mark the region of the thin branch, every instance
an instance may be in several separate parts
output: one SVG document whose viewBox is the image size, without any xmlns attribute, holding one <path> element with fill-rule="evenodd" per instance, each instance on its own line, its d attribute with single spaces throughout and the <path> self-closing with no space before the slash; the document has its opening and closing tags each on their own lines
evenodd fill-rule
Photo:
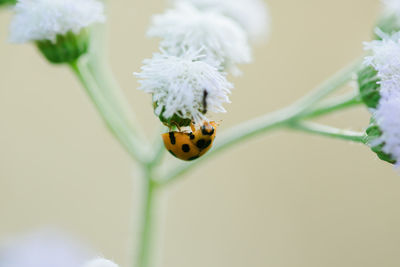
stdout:
<svg viewBox="0 0 400 267">
<path fill-rule="evenodd" d="M 317 135 L 344 140 L 351 141 L 364 144 L 366 143 L 366 138 L 365 133 L 352 131 L 348 130 L 339 129 L 334 127 L 329 126 L 310 122 L 300 122 L 296 123 L 287 124 L 291 129 L 298 130 Z"/>
</svg>

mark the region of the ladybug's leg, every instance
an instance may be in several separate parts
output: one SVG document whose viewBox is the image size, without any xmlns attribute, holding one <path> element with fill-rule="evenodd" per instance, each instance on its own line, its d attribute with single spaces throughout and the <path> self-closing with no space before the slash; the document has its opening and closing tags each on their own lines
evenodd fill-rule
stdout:
<svg viewBox="0 0 400 267">
<path fill-rule="evenodd" d="M 195 132 L 196 130 L 194 124 L 194 123 L 193 121 L 190 125 L 192 132 Z"/>
<path fill-rule="evenodd" d="M 181 131 L 181 129 L 179 125 L 175 122 L 172 123 L 177 127 L 177 128 L 180 133 Z"/>
</svg>

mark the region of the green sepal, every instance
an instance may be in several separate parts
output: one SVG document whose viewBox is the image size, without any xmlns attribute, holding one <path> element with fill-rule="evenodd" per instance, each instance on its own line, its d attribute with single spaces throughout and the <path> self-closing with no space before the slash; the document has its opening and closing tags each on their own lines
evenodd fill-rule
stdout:
<svg viewBox="0 0 400 267">
<path fill-rule="evenodd" d="M 369 126 L 366 131 L 367 137 L 367 142 L 371 148 L 372 151 L 377 154 L 378 157 L 382 160 L 388 162 L 392 164 L 395 164 L 396 162 L 391 155 L 384 152 L 383 149 L 385 143 L 381 143 L 377 145 L 373 146 L 370 144 L 372 143 L 383 134 L 381 130 L 374 119 L 372 118 Z"/>
<path fill-rule="evenodd" d="M 368 66 L 358 72 L 358 77 L 357 79 L 361 98 L 364 103 L 370 108 L 376 108 L 379 102 L 380 98 L 380 83 L 379 85 L 380 80 L 378 76 L 377 77 L 378 72 L 372 67 Z"/>
<path fill-rule="evenodd" d="M 164 117 L 163 115 L 165 111 L 165 108 L 163 108 L 159 116 L 158 116 L 161 122 L 165 125 L 171 128 L 173 128 L 177 126 L 179 127 L 183 127 L 190 126 L 192 120 L 187 118 L 183 118 L 183 115 L 179 114 L 175 114 L 172 116 L 168 118 Z M 154 111 L 158 106 L 156 102 L 153 102 L 153 105 Z"/>
<path fill-rule="evenodd" d="M 78 59 L 83 54 L 87 53 L 89 44 L 89 36 L 86 30 L 82 30 L 79 34 L 75 34 L 71 32 L 69 32 L 64 35 L 57 35 L 56 42 L 48 41 L 50 40 L 38 41 L 36 43 L 38 48 L 42 53 L 51 63 L 58 64 L 69 63 L 74 61 Z"/>
<path fill-rule="evenodd" d="M 397 15 L 391 14 L 393 15 L 389 15 L 381 17 L 378 21 L 376 27 L 380 29 L 380 31 L 389 35 L 392 35 L 400 31 L 400 23 L 399 19 Z M 383 39 L 376 33 L 374 33 L 374 39 L 379 40 Z"/>
<path fill-rule="evenodd" d="M 17 1 L 15 0 L 0 0 L 0 6 L 7 5 L 15 5 Z"/>
</svg>

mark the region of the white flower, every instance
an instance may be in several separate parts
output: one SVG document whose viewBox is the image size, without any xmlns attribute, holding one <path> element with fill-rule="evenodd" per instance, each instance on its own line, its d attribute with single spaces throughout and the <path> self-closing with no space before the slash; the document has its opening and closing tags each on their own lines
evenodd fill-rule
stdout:
<svg viewBox="0 0 400 267">
<path fill-rule="evenodd" d="M 57 232 L 45 230 L 33 233 L 18 239 L 10 241 L 1 247 L 0 252 L 0 267 L 81 267 L 83 263 L 90 258 L 88 250 L 70 239 L 66 236 Z"/>
<path fill-rule="evenodd" d="M 382 0 L 383 5 L 384 9 L 384 12 L 391 14 L 394 14 L 400 16 L 400 1 L 398 0 Z"/>
<path fill-rule="evenodd" d="M 105 18 L 102 3 L 96 0 L 19 0 L 15 7 L 15 15 L 11 22 L 10 31 L 10 41 L 17 43 L 22 43 L 32 41 L 48 40 L 55 42 L 57 35 L 63 35 L 70 31 L 77 34 L 84 28 L 96 22 L 103 22 Z"/>
<path fill-rule="evenodd" d="M 97 258 L 97 259 L 92 260 L 83 265 L 83 267 L 118 267 L 118 265 L 111 261 L 106 259 L 101 258 Z"/>
<path fill-rule="evenodd" d="M 250 39 L 254 41 L 265 39 L 269 32 L 270 24 L 270 17 L 266 3 L 262 0 L 174 0 L 178 2 L 190 2 L 202 10 L 212 10 L 217 11 L 233 19 L 242 26 L 247 33 Z"/>
<path fill-rule="evenodd" d="M 400 163 L 400 33 L 389 36 L 379 32 L 379 34 L 382 40 L 369 42 L 365 44 L 366 49 L 371 51 L 372 55 L 366 58 L 365 63 L 377 70 L 381 87 L 379 92 L 381 97 L 376 109 L 372 111 L 375 119 L 382 133 L 380 137 L 372 142 L 372 147 L 383 143 L 383 151 L 387 154 L 391 155 L 397 162 L 398 166 Z"/>
<path fill-rule="evenodd" d="M 365 58 L 365 64 L 372 66 L 376 70 L 378 71 L 378 76 L 381 81 L 381 88 L 380 93 L 383 98 L 390 98 L 393 93 L 400 93 L 400 33 L 395 34 L 392 36 L 385 35 L 384 33 L 378 32 L 382 40 L 373 41 L 365 44 L 366 50 L 370 50 L 372 53 L 372 55 Z"/>
<path fill-rule="evenodd" d="M 222 70 L 226 69 L 238 73 L 235 64 L 240 63 L 248 63 L 251 59 L 251 54 L 246 34 L 238 24 L 229 18 L 215 12 L 200 11 L 193 6 L 187 3 L 182 3 L 177 5 L 174 9 L 169 10 L 163 14 L 154 16 L 152 25 L 148 32 L 149 36 L 162 38 L 161 47 L 171 55 L 178 56 L 182 55 L 187 50 L 192 50 L 201 51 L 205 56 L 202 60 L 211 65 L 216 66 Z"/>
<path fill-rule="evenodd" d="M 180 57 L 172 56 L 164 52 L 160 54 L 154 54 L 153 58 L 145 60 L 141 73 L 134 73 L 140 80 L 141 85 L 140 89 L 153 95 L 153 101 L 158 105 L 154 112 L 157 116 L 161 115 L 166 118 L 171 118 L 175 113 L 182 118 L 191 119 L 198 123 L 206 119 L 202 111 L 207 110 L 213 112 L 226 112 L 221 104 L 229 102 L 228 94 L 233 86 L 226 80 L 225 76 L 214 67 L 198 59 L 202 58 L 197 53 L 187 52 Z"/>
<path fill-rule="evenodd" d="M 382 150 L 387 154 L 391 155 L 392 158 L 396 160 L 398 166 L 400 163 L 400 94 L 394 94 L 389 98 L 383 98 L 381 99 L 377 108 L 373 113 L 373 115 L 379 127 L 382 132 L 382 134 L 372 145 L 384 144 Z"/>
</svg>

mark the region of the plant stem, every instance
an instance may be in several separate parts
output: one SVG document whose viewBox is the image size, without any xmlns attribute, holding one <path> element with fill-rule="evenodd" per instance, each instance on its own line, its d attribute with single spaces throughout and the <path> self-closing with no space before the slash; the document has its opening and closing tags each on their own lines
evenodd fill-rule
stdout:
<svg viewBox="0 0 400 267">
<path fill-rule="evenodd" d="M 151 254 L 153 245 L 153 236 L 154 208 L 154 202 L 156 189 L 156 185 L 153 181 L 151 175 L 151 167 L 147 166 L 145 169 L 143 183 L 144 184 L 142 192 L 143 196 L 141 205 L 142 211 L 140 218 L 141 218 L 140 227 L 140 240 L 138 250 L 137 259 L 133 259 L 136 263 L 136 267 L 148 267 L 152 265 L 152 256 Z"/>
<path fill-rule="evenodd" d="M 308 112 L 317 102 L 344 85 L 352 79 L 354 73 L 358 71 L 362 61 L 358 60 L 339 72 L 330 79 L 318 87 L 312 92 L 303 98 L 286 108 L 242 123 L 221 134 L 213 149 L 204 157 L 198 159 L 190 163 L 184 163 L 178 166 L 175 166 L 162 173 L 168 174 L 156 181 L 161 185 L 165 185 L 174 181 L 195 166 L 212 156 L 240 142 L 263 133 L 277 128 L 278 127 L 286 126 L 291 123 L 307 117 L 315 117 L 336 110 L 345 106 L 350 106 L 350 103 L 339 103 Z M 351 105 L 358 102 L 351 100 Z"/>
<path fill-rule="evenodd" d="M 363 103 L 360 96 L 357 92 L 352 92 L 349 94 L 344 96 L 340 96 L 321 104 L 321 106 L 319 106 L 313 109 L 305 111 L 305 112 L 299 115 L 303 119 L 309 119 L 321 116 L 322 115 L 328 114 L 334 111 L 338 110 L 342 110 L 346 108 L 352 107 Z"/>
<path fill-rule="evenodd" d="M 92 29 L 90 37 L 91 37 L 91 41 L 90 52 L 87 58 L 87 66 L 91 73 L 99 88 L 103 93 L 108 102 L 113 106 L 113 108 L 124 123 L 130 130 L 137 140 L 140 140 L 141 146 L 146 148 L 148 151 L 150 148 L 149 143 L 139 123 L 137 123 L 136 117 L 123 91 L 116 80 L 113 74 L 108 61 L 105 36 L 106 36 L 106 25 L 101 24 Z"/>
<path fill-rule="evenodd" d="M 133 158 L 139 162 L 143 162 L 143 158 L 144 152 L 142 147 L 139 141 L 132 135 L 131 131 L 127 128 L 125 124 L 120 118 L 113 108 L 104 96 L 90 72 L 85 63 L 80 61 L 70 63 L 70 67 L 79 79 L 103 120 L 111 132 L 114 136 L 121 144 L 125 149 Z"/>
<path fill-rule="evenodd" d="M 308 122 L 299 122 L 295 123 L 287 124 L 292 129 L 298 130 L 318 135 L 339 139 L 356 142 L 366 144 L 366 137 L 364 133 L 361 133 L 347 130 L 339 129 L 329 126 Z"/>
</svg>

